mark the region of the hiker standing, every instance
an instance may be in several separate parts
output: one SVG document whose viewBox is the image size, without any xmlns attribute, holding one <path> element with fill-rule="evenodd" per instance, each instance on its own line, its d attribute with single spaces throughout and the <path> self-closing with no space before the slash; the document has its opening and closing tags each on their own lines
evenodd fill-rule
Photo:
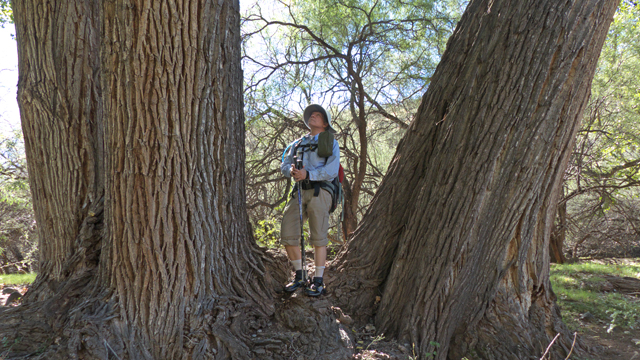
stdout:
<svg viewBox="0 0 640 360">
<path fill-rule="evenodd" d="M 290 144 L 283 156 L 281 171 L 285 176 L 294 178 L 296 182 L 292 198 L 285 209 L 281 226 L 281 242 L 285 248 L 289 259 L 296 273 L 293 281 L 286 285 L 284 291 L 292 292 L 306 285 L 305 293 L 310 296 L 320 296 L 324 290 L 323 276 L 325 267 L 327 251 L 326 247 L 328 243 L 329 213 L 332 203 L 332 180 L 338 176 L 340 160 L 339 155 L 339 145 L 332 135 L 336 132 L 331 126 L 331 120 L 329 115 L 321 105 L 312 104 L 304 110 L 303 116 L 306 126 L 311 130 L 308 134 Z M 300 245 L 301 236 L 300 209 L 299 204 L 301 204 L 303 221 L 308 218 L 310 231 L 309 239 L 314 248 L 315 276 L 310 284 L 305 284 L 306 273 L 303 273 L 303 260 Z M 302 169 L 296 169 L 295 161 L 302 159 Z M 299 183 L 301 191 L 296 191 Z"/>
</svg>

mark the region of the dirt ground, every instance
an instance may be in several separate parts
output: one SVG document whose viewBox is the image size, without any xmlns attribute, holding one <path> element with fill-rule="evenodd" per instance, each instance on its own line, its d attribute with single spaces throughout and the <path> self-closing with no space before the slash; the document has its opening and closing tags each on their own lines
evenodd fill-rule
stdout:
<svg viewBox="0 0 640 360">
<path fill-rule="evenodd" d="M 0 306 L 16 306 L 20 303 L 20 299 L 27 289 L 29 285 L 15 285 L 5 286 L 4 284 L 0 284 Z M 18 294 L 11 296 L 15 292 L 19 293 Z"/>
<path fill-rule="evenodd" d="M 608 334 L 605 329 L 600 326 L 585 326 L 584 331 L 577 334 L 590 349 L 590 353 L 583 357 L 578 357 L 572 356 L 571 359 L 596 360 L 640 360 L 640 330 L 630 331 L 614 331 Z M 384 340 L 376 342 L 374 334 L 363 331 L 358 331 L 357 336 L 359 349 L 354 358 L 360 360 L 386 359 L 399 360 L 409 359 L 415 357 L 409 344 L 399 344 L 394 341 L 388 341 Z"/>
<path fill-rule="evenodd" d="M 611 333 L 607 333 L 606 326 L 602 326 L 597 324 L 586 324 L 579 334 L 588 345 L 591 346 L 595 356 L 587 359 L 600 360 L 640 360 L 640 330 L 625 330 L 625 331 L 614 329 Z"/>
</svg>

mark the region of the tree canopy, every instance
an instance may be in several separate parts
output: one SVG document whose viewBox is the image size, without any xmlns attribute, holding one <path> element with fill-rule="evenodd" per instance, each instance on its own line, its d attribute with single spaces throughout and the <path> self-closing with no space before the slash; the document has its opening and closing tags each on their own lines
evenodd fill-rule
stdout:
<svg viewBox="0 0 640 360">
<path fill-rule="evenodd" d="M 332 113 L 343 153 L 342 161 L 347 172 L 345 229 L 347 234 L 354 230 L 385 171 L 399 137 L 409 124 L 443 52 L 446 41 L 451 33 L 463 8 L 458 1 L 445 2 L 421 1 L 408 3 L 401 1 L 294 1 L 290 3 L 274 2 L 275 7 L 264 10 L 261 4 L 256 4 L 248 10 L 243 20 L 244 42 L 245 98 L 249 134 L 255 133 L 260 136 L 248 137 L 249 189 L 250 209 L 253 205 L 274 208 L 285 202 L 286 183 L 279 173 L 273 171 L 279 161 L 282 150 L 305 129 L 300 115 L 305 106 L 314 102 L 325 104 Z M 265 184 L 279 184 L 276 191 L 269 191 Z"/>
<path fill-rule="evenodd" d="M 616 13 L 601 54 L 593 81 L 590 102 L 585 111 L 584 118 L 565 177 L 564 194 L 560 201 L 557 233 L 562 238 L 566 236 L 571 256 L 578 257 L 580 248 L 584 255 L 599 252 L 603 254 L 633 255 L 634 244 L 640 236 L 640 205 L 638 199 L 640 180 L 640 84 L 640 6 L 631 2 L 626 1 L 621 3 Z"/>
</svg>

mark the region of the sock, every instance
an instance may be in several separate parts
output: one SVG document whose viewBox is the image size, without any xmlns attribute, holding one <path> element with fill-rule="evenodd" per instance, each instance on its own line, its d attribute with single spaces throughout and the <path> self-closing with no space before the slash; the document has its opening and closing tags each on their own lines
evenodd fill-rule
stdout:
<svg viewBox="0 0 640 360">
<path fill-rule="evenodd" d="M 316 266 L 315 269 L 315 277 L 317 277 L 322 278 L 324 272 L 325 266 Z"/>
<path fill-rule="evenodd" d="M 294 270 L 302 270 L 302 259 L 297 259 L 299 260 L 291 260 L 291 263 L 294 268 Z"/>
</svg>

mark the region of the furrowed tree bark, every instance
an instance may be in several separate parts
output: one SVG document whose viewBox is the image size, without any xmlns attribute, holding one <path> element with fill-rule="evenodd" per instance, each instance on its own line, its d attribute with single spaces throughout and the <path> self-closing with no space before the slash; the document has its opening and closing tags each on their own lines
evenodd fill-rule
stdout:
<svg viewBox="0 0 640 360">
<path fill-rule="evenodd" d="M 457 358 L 509 359 L 538 358 L 558 331 L 566 335 L 552 351 L 567 355 L 568 332 L 562 323 L 549 282 L 549 239 L 563 174 L 588 96 L 596 63 L 618 0 L 566 1 L 477 1 L 471 1 L 450 41 L 415 118 L 402 141 L 369 210 L 346 249 L 340 253 L 333 270 L 338 273 L 332 284 L 338 304 L 363 320 L 373 315 L 379 332 L 414 344 L 422 356 L 437 350 L 436 359 Z"/>
<path fill-rule="evenodd" d="M 42 264 L 36 285 L 29 290 L 25 306 L 1 310 L 2 335 L 10 339 L 30 339 L 12 347 L 13 357 L 37 353 L 48 359 L 97 358 L 163 359 L 176 358 L 250 358 L 247 321 L 268 316 L 275 311 L 265 284 L 262 254 L 252 238 L 245 209 L 244 128 L 240 58 L 239 4 L 235 1 L 105 1 L 101 3 L 79 0 L 42 3 L 24 1 L 14 3 L 20 61 L 19 93 L 35 209 L 40 229 Z"/>
<path fill-rule="evenodd" d="M 41 299 L 48 294 L 47 287 L 54 291 L 59 282 L 68 277 L 73 271 L 64 265 L 80 247 L 77 241 L 83 228 L 87 239 L 91 230 L 82 225 L 90 210 L 102 196 L 104 185 L 102 136 L 103 132 L 101 127 L 102 107 L 99 83 L 101 74 L 99 52 L 100 19 L 98 15 L 99 5 L 92 1 L 52 2 L 44 4 L 40 1 L 13 1 L 12 7 L 14 12 L 18 45 L 19 69 L 18 99 L 29 169 L 29 178 L 38 230 L 40 260 L 38 277 L 32 288 L 25 301 Z"/>
<path fill-rule="evenodd" d="M 101 272 L 117 293 L 121 314 L 115 325 L 126 339 L 128 352 L 142 358 L 180 358 L 184 347 L 183 338 L 198 339 L 198 348 L 215 349 L 216 341 L 224 343 L 235 358 L 248 358 L 248 348 L 228 329 L 221 326 L 233 311 L 241 310 L 244 314 L 234 319 L 238 326 L 250 316 L 271 313 L 270 305 L 262 301 L 268 297 L 260 282 L 246 280 L 259 277 L 265 273 L 257 247 L 251 236 L 245 209 L 244 172 L 244 118 L 242 106 L 240 55 L 239 10 L 236 2 L 192 1 L 160 3 L 139 1 L 108 2 L 104 8 L 105 38 L 103 53 L 106 122 L 107 172 L 112 175 L 107 180 L 106 211 L 109 247 L 101 262 Z M 207 311 L 220 318 L 212 328 L 212 337 L 199 335 L 205 320 L 202 314 Z"/>
</svg>

